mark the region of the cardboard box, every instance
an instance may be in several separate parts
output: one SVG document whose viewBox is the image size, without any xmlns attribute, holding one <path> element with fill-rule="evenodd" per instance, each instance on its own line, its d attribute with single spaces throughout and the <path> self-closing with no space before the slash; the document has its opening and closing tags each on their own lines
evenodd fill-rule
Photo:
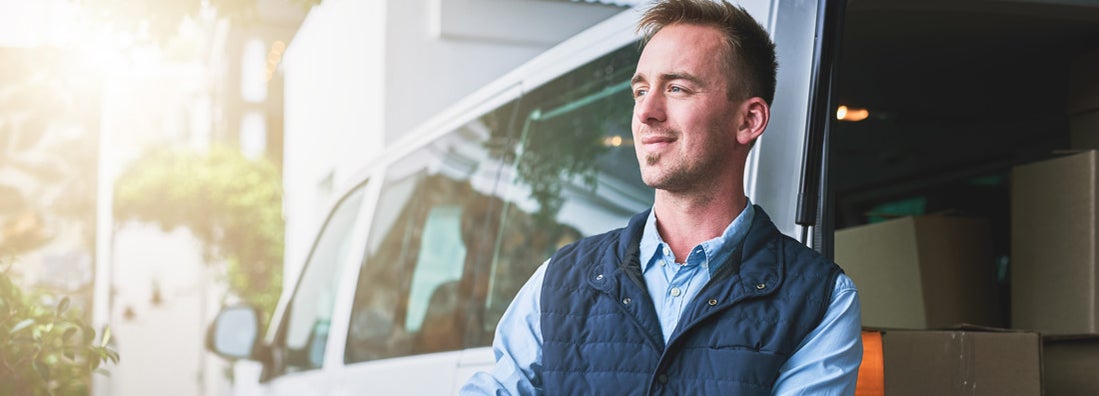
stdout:
<svg viewBox="0 0 1099 396">
<path fill-rule="evenodd" d="M 1055 396 L 1092 396 L 1099 395 L 1099 335 L 1082 335 L 1078 336 L 1043 336 L 1043 388 L 1046 395 Z"/>
<path fill-rule="evenodd" d="M 1099 214 L 1096 203 L 1099 186 L 1099 156 L 1095 150 L 1016 167 L 1012 172 L 1011 203 L 1011 310 L 1013 328 L 1036 330 L 1046 334 L 1099 334 L 1099 272 L 1097 249 L 1099 234 Z"/>
<path fill-rule="evenodd" d="M 1041 339 L 1036 333 L 974 331 L 970 330 L 936 331 L 892 330 L 881 332 L 881 352 L 868 348 L 864 350 L 864 362 L 877 360 L 879 352 L 884 382 L 884 394 L 891 396 L 918 395 L 964 395 L 981 396 L 1040 395 L 1042 391 L 1041 354 Z M 878 375 L 860 370 L 860 380 L 872 380 Z M 865 393 L 871 388 L 861 388 L 866 396 L 875 392 Z M 871 370 L 878 365 L 869 364 Z"/>
<path fill-rule="evenodd" d="M 996 286 L 996 274 L 990 237 L 985 221 L 977 219 L 940 216 L 917 216 L 840 230 L 835 233 L 835 260 L 854 281 L 859 291 L 863 325 L 869 327 L 914 329 L 945 328 L 964 323 L 1004 328 Z"/>
</svg>

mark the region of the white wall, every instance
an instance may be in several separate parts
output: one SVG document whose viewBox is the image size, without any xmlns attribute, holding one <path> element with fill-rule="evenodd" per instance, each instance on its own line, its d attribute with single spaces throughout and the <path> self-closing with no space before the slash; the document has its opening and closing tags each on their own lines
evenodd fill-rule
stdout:
<svg viewBox="0 0 1099 396">
<path fill-rule="evenodd" d="M 286 282 L 291 282 L 300 268 L 334 193 L 348 187 L 352 174 L 378 155 L 386 143 L 392 143 L 438 112 L 555 44 L 623 9 L 604 5 L 533 0 L 403 0 L 371 1 L 327 0 L 310 12 L 284 57 L 286 95 L 285 117 L 284 188 L 286 222 Z"/>
<path fill-rule="evenodd" d="M 328 0 L 314 7 L 293 39 L 284 57 L 283 66 L 285 74 L 284 202 L 286 218 L 285 282 L 291 282 L 308 252 L 312 234 L 323 219 L 323 209 L 334 197 L 333 187 L 349 177 L 365 158 L 372 158 L 381 152 L 384 140 L 383 129 L 386 116 L 384 98 L 385 65 L 382 60 L 386 1 Z"/>
</svg>

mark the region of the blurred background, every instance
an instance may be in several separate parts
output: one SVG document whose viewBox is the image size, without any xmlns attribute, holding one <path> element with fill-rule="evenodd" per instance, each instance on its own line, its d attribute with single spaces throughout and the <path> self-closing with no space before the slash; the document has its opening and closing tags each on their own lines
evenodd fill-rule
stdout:
<svg viewBox="0 0 1099 396">
<path fill-rule="evenodd" d="M 481 0 L 0 0 L 0 271 L 37 303 L 64 305 L 65 311 L 101 332 L 94 342 L 113 347 L 121 359 L 104 367 L 110 376 L 95 375 L 91 395 L 222 395 L 233 389 L 227 363 L 204 351 L 206 325 L 221 306 L 244 300 L 271 314 L 282 290 L 298 271 L 330 203 L 360 169 L 421 122 L 550 47 L 637 1 Z"/>
</svg>

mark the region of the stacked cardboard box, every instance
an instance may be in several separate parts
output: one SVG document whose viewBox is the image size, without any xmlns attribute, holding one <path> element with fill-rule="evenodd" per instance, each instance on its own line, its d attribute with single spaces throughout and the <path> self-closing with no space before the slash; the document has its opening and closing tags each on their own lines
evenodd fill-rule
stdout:
<svg viewBox="0 0 1099 396">
<path fill-rule="evenodd" d="M 1099 351 L 1099 335 L 1090 335 L 1086 336 L 1045 336 L 1043 342 L 1043 382 L 1046 395 L 1055 396 L 1092 396 L 1099 395 Z"/>
<path fill-rule="evenodd" d="M 1095 150 L 1016 167 L 1012 174 L 1012 255 L 1012 325 L 1016 328 L 1038 330 L 1045 334 L 1099 334 L 1099 269 L 1097 265 L 1099 257 L 1099 212 L 1096 204 L 1099 185 L 1099 156 Z"/>
<path fill-rule="evenodd" d="M 1041 339 L 1035 333 L 960 330 L 936 331 L 891 330 L 893 331 L 864 332 L 864 364 L 860 369 L 857 396 L 887 395 L 892 396 L 917 395 L 987 395 L 991 396 L 1038 395 L 1042 392 L 1040 363 L 1041 357 Z"/>
<path fill-rule="evenodd" d="M 979 219 L 942 216 L 920 216 L 900 218 L 880 223 L 839 230 L 835 234 L 835 260 L 854 281 L 859 290 L 863 325 L 876 328 L 926 329 L 945 328 L 961 324 L 973 324 L 997 327 L 1004 326 L 996 290 L 996 274 L 990 237 L 986 223 Z"/>
<path fill-rule="evenodd" d="M 1012 298 L 1012 327 L 1036 330 L 1046 335 L 1044 363 L 1044 386 L 1048 395 L 1099 395 L 1099 315 L 1099 193 L 1099 152 L 1089 151 L 1016 167 L 1012 174 Z"/>
<path fill-rule="evenodd" d="M 899 329 L 864 332 L 864 356 L 856 395 L 1036 395 L 1041 393 L 1041 341 L 1038 334 L 1031 332 L 1006 332 L 968 327 L 946 331 L 965 323 L 1001 327 L 1006 325 L 1001 313 L 991 238 L 987 223 L 981 219 L 932 215 L 900 218 L 884 222 L 840 230 L 835 233 L 835 259 L 859 287 L 863 325 L 872 328 Z"/>
</svg>

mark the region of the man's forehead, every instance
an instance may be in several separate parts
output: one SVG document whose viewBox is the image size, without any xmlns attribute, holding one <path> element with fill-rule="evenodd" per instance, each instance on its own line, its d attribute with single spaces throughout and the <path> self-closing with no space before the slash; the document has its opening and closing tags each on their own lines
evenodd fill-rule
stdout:
<svg viewBox="0 0 1099 396">
<path fill-rule="evenodd" d="M 711 73 L 721 74 L 725 60 L 726 49 L 721 32 L 714 27 L 699 25 L 674 24 L 660 30 L 644 47 L 639 59 L 633 81 L 646 81 L 660 79 L 685 79 L 702 82 L 704 76 Z"/>
</svg>

